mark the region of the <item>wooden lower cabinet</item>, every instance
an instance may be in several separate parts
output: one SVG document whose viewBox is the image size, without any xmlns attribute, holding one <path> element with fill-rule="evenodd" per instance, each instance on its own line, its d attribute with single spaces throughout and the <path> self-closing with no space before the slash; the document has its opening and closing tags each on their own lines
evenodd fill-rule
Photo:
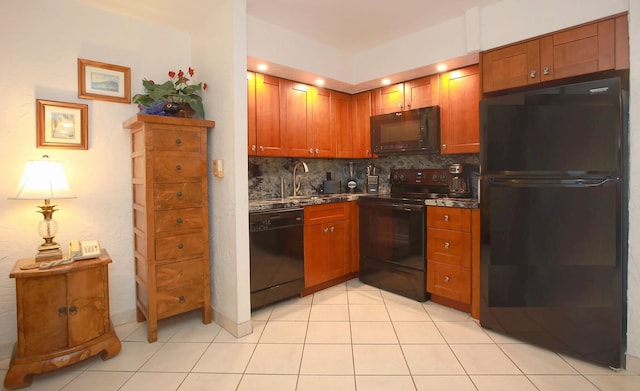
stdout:
<svg viewBox="0 0 640 391">
<path fill-rule="evenodd" d="M 474 318 L 479 318 L 479 209 L 428 206 L 427 211 L 427 290 L 431 295 L 431 300 L 446 305 L 471 313 Z"/>
<path fill-rule="evenodd" d="M 347 280 L 353 277 L 353 232 L 351 219 L 353 202 L 340 202 L 304 207 L 304 253 L 305 275 L 305 291 L 303 295 L 314 292 Z"/>
<path fill-rule="evenodd" d="M 122 346 L 110 321 L 109 302 L 108 264 L 112 262 L 105 249 L 99 258 L 54 267 L 49 269 L 27 269 L 28 265 L 35 263 L 34 258 L 18 260 L 9 277 L 16 279 L 17 324 L 18 336 L 12 359 L 4 381 L 4 387 L 10 389 L 28 386 L 32 383 L 32 375 L 47 372 L 71 365 L 99 354 L 105 360 L 117 355 Z"/>
</svg>

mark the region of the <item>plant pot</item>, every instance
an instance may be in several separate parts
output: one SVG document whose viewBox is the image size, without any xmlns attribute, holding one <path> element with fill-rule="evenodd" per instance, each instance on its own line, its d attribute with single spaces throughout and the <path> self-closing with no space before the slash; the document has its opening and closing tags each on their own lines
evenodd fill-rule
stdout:
<svg viewBox="0 0 640 391">
<path fill-rule="evenodd" d="M 185 118 L 191 118 L 195 112 L 188 103 L 182 102 L 168 102 L 164 104 L 163 109 L 166 115 Z"/>
</svg>

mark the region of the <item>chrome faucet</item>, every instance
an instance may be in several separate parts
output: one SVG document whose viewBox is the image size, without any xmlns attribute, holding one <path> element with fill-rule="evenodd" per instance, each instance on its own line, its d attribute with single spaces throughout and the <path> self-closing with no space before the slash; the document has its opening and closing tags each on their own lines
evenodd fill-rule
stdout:
<svg viewBox="0 0 640 391">
<path fill-rule="evenodd" d="M 306 163 L 302 161 L 299 161 L 295 163 L 293 170 L 293 197 L 297 196 L 300 189 L 300 183 L 296 174 L 296 172 L 299 166 L 302 165 L 302 166 L 304 173 L 308 173 L 309 171 L 308 167 Z"/>
</svg>

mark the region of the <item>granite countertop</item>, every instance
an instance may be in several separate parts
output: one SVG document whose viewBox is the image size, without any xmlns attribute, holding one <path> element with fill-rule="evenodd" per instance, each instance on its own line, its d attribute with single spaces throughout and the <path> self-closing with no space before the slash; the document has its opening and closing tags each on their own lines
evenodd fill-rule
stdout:
<svg viewBox="0 0 640 391">
<path fill-rule="evenodd" d="M 337 202 L 356 201 L 359 197 L 368 196 L 389 196 L 383 194 L 377 195 L 365 193 L 338 193 L 340 194 L 320 195 L 314 195 L 258 200 L 249 200 L 249 212 L 253 212 L 292 208 L 298 208 L 306 206 L 324 204 Z M 427 206 L 439 206 L 465 208 L 471 208 L 469 209 L 480 208 L 477 199 L 440 198 L 438 199 L 429 199 L 424 201 Z"/>
<path fill-rule="evenodd" d="M 249 200 L 249 212 L 253 212 L 271 210 L 277 209 L 298 208 L 306 206 L 339 202 L 353 201 L 357 200 L 359 196 L 368 195 L 365 193 L 341 193 L 337 194 L 314 195 L 291 197 L 266 199 L 262 200 Z"/>
<path fill-rule="evenodd" d="M 479 208 L 479 201 L 475 198 L 439 198 L 435 199 L 428 199 L 424 201 L 427 206 L 438 206 L 453 207 L 464 208 L 475 209 Z"/>
</svg>

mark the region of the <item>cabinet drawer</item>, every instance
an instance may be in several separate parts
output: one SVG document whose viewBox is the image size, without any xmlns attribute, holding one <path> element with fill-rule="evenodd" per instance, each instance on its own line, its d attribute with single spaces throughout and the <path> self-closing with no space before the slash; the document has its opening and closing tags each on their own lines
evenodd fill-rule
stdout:
<svg viewBox="0 0 640 391">
<path fill-rule="evenodd" d="M 437 262 L 429 261 L 427 265 L 427 291 L 431 293 L 449 298 L 453 300 L 468 304 L 471 302 L 471 274 L 470 269 L 441 263 Z"/>
<path fill-rule="evenodd" d="M 471 210 L 463 208 L 445 207 L 427 206 L 427 226 L 432 227 L 458 231 L 471 232 Z"/>
<path fill-rule="evenodd" d="M 169 287 L 178 287 L 186 285 L 202 285 L 203 279 L 203 260 L 200 259 L 171 263 L 156 267 L 156 285 L 158 289 L 163 289 Z"/>
<path fill-rule="evenodd" d="M 427 260 L 442 262 L 453 265 L 467 267 L 471 267 L 471 234 L 467 232 L 454 231 L 431 228 L 427 228 Z"/>
<path fill-rule="evenodd" d="M 202 160 L 196 155 L 183 155 L 179 156 L 164 154 L 156 154 L 153 159 L 153 175 L 156 182 L 179 182 L 199 180 L 206 174 L 206 170 L 203 174 Z"/>
<path fill-rule="evenodd" d="M 188 208 L 184 209 L 179 209 L 154 212 L 155 222 L 155 233 L 162 233 L 169 232 L 174 233 L 179 233 L 182 231 L 197 229 L 202 229 L 204 226 L 204 218 L 202 208 Z"/>
<path fill-rule="evenodd" d="M 202 202 L 203 192 L 201 182 L 187 182 L 189 183 L 166 184 L 154 184 L 154 201 L 156 210 L 198 207 L 202 206 Z"/>
<path fill-rule="evenodd" d="M 164 129 L 154 128 L 152 138 L 153 136 L 152 149 L 155 151 L 168 151 L 195 152 L 200 153 L 201 145 L 200 132 L 198 131 L 172 130 Z"/>
<path fill-rule="evenodd" d="M 195 233 L 183 234 L 160 238 L 156 238 L 156 256 L 157 262 L 168 261 L 180 258 L 199 255 L 204 253 L 206 243 L 206 239 L 200 231 Z"/>
<path fill-rule="evenodd" d="M 196 284 L 177 287 L 170 289 L 158 289 L 156 296 L 157 302 L 157 307 L 158 319 L 164 318 L 202 307 L 204 300 L 204 287 L 202 283 Z"/>
<path fill-rule="evenodd" d="M 338 203 L 333 203 L 318 205 L 304 207 L 304 225 L 313 224 L 318 224 L 333 221 L 348 219 L 349 217 L 349 202 L 336 202 Z"/>
</svg>

